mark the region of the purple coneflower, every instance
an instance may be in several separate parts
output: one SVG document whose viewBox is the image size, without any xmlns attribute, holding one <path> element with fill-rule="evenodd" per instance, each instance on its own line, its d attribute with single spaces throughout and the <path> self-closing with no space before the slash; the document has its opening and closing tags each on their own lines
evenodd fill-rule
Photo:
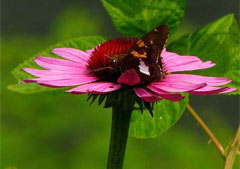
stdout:
<svg viewBox="0 0 240 169">
<path fill-rule="evenodd" d="M 74 87 L 66 92 L 76 94 L 82 94 L 89 93 L 95 95 L 100 95 L 126 88 L 133 90 L 139 100 L 140 97 L 145 103 L 150 102 L 155 102 L 164 99 L 172 101 L 179 101 L 184 98 L 179 92 L 187 92 L 193 94 L 203 95 L 220 94 L 236 91 L 236 88 L 222 87 L 218 87 L 232 82 L 230 79 L 219 77 L 210 77 L 181 73 L 177 72 L 205 69 L 215 66 L 215 64 L 210 61 L 204 62 L 195 56 L 181 56 L 175 53 L 166 51 L 166 48 L 161 52 L 162 64 L 163 72 L 159 78 L 151 81 L 144 79 L 149 73 L 149 67 L 140 58 L 137 70 L 133 65 L 133 68 L 123 72 L 118 63 L 118 57 L 125 55 L 128 51 L 138 40 L 137 38 L 118 38 L 104 42 L 93 49 L 92 49 L 85 52 L 77 49 L 69 48 L 56 48 L 52 50 L 53 53 L 65 59 L 52 58 L 40 56 L 36 56 L 35 62 L 45 70 L 26 68 L 22 69 L 38 78 L 25 80 L 22 82 L 31 82 L 50 87 L 60 88 L 61 87 Z"/>
</svg>

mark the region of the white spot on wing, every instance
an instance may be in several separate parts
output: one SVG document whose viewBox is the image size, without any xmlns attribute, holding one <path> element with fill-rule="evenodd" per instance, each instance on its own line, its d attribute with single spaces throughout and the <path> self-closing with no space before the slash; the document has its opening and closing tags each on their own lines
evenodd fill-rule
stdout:
<svg viewBox="0 0 240 169">
<path fill-rule="evenodd" d="M 142 72 L 144 74 L 149 75 L 150 77 L 149 67 L 145 65 L 145 64 L 140 58 L 140 65 L 138 66 L 141 73 Z"/>
</svg>

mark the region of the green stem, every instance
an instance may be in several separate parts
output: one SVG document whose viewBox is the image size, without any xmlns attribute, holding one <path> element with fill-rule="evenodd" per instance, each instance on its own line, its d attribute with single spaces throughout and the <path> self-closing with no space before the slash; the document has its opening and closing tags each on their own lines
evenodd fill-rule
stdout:
<svg viewBox="0 0 240 169">
<path fill-rule="evenodd" d="M 235 137 L 231 143 L 229 144 L 225 150 L 224 149 L 220 143 L 211 131 L 203 121 L 198 115 L 194 109 L 188 104 L 187 103 L 187 108 L 192 115 L 198 122 L 204 130 L 209 136 L 214 143 L 219 152 L 222 156 L 223 157 L 225 162 L 224 169 L 232 169 L 233 167 L 234 162 L 236 157 L 239 153 L 240 143 L 240 124 L 239 126 Z"/>
<path fill-rule="evenodd" d="M 129 127 L 132 111 L 132 109 L 128 109 L 126 110 L 121 106 L 117 104 L 112 106 L 112 121 L 111 136 L 109 149 L 108 160 L 107 169 L 122 169 L 124 160 L 125 151 L 127 143 Z"/>
<path fill-rule="evenodd" d="M 208 127 L 204 122 L 193 108 L 188 104 L 187 103 L 187 108 L 191 114 L 193 116 L 203 129 L 208 135 L 211 139 L 215 145 L 217 149 L 223 158 L 224 158 L 224 149 L 220 142 L 217 139 Z"/>
<path fill-rule="evenodd" d="M 240 145 L 240 127 L 239 125 L 238 130 L 235 137 L 232 142 L 232 144 L 231 142 L 227 150 L 228 153 L 226 155 L 225 165 L 224 169 L 232 169 L 233 167 L 234 162 L 236 157 L 237 154 L 238 156 L 238 153 Z"/>
</svg>

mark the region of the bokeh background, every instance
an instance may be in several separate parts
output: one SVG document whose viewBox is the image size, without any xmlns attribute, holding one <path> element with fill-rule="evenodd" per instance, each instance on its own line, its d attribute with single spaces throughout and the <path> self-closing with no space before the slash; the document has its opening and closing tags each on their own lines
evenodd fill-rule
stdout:
<svg viewBox="0 0 240 169">
<path fill-rule="evenodd" d="M 80 36 L 93 35 L 119 36 L 110 19 L 99 0 L 2 0 L 1 11 L 1 116 L 1 168 L 7 168 L 13 166 L 20 169 L 106 169 L 108 146 L 110 136 L 111 114 L 110 110 L 95 106 L 89 107 L 85 100 L 85 96 L 67 95 L 48 95 L 44 94 L 26 95 L 13 92 L 7 89 L 8 85 L 17 82 L 11 74 L 11 70 L 28 58 L 49 46 L 60 41 Z M 125 159 L 125 169 L 220 169 L 223 165 L 223 161 L 212 143 L 208 144 L 209 139 L 189 113 L 185 112 L 175 126 L 161 136 L 154 139 L 144 140 L 129 138 Z M 191 96 L 191 104 L 209 126 L 223 144 L 225 146 L 231 139 L 236 131 L 239 120 L 239 96 Z M 185 33 L 193 31 L 208 23 L 216 20 L 229 13 L 235 13 L 238 21 L 239 4 L 238 0 L 192 0 L 187 3 L 186 15 L 180 28 L 174 36 L 177 37 Z M 239 157 L 235 165 L 235 169 L 239 169 Z"/>
</svg>

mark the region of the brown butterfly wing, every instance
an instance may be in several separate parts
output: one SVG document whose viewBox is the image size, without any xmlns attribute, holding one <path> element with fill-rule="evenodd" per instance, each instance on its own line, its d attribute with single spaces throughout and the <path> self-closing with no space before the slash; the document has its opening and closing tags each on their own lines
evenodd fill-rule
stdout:
<svg viewBox="0 0 240 169">
<path fill-rule="evenodd" d="M 163 49 L 166 42 L 168 38 L 169 32 L 168 26 L 167 25 L 163 25 L 156 28 L 149 32 L 140 39 L 134 46 L 129 49 L 129 53 L 134 55 L 134 57 L 144 58 L 142 57 L 145 57 L 141 55 L 145 55 L 146 58 L 150 58 L 153 60 L 157 60 L 158 57 L 160 57 L 161 52 Z M 135 51 L 140 55 L 138 55 L 133 51 Z"/>
<path fill-rule="evenodd" d="M 149 32 L 145 35 L 134 45 L 129 49 L 128 54 L 122 60 L 123 70 L 130 69 L 134 68 L 141 75 L 143 79 L 147 80 L 152 80 L 159 79 L 163 70 L 162 65 L 162 63 L 160 55 L 163 49 L 168 38 L 169 32 L 168 26 L 164 25 L 163 25 L 156 28 Z M 149 69 L 150 75 L 148 75 L 144 74 L 139 71 L 139 67 L 140 61 L 143 61 L 148 68 L 149 66 Z"/>
</svg>

